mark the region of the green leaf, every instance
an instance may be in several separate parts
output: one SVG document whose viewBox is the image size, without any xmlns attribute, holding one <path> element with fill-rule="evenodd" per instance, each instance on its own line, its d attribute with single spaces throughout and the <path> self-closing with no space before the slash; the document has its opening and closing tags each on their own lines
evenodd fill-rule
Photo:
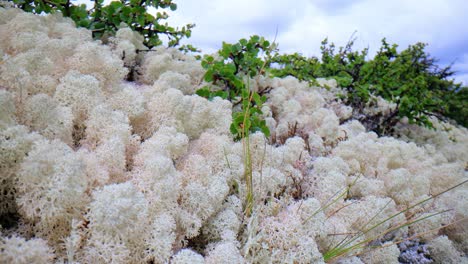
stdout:
<svg viewBox="0 0 468 264">
<path fill-rule="evenodd" d="M 234 114 L 233 117 L 233 122 L 237 124 L 241 124 L 243 122 L 244 116 L 243 112 L 238 112 Z"/>
<path fill-rule="evenodd" d="M 232 123 L 230 126 L 230 132 L 234 135 L 240 134 L 239 133 L 239 132 L 236 125 L 234 124 L 236 123 Z"/>
<path fill-rule="evenodd" d="M 201 88 L 196 91 L 196 94 L 200 96 L 205 98 L 209 98 L 210 96 L 210 90 L 209 88 L 205 86 L 206 87 Z"/>
<path fill-rule="evenodd" d="M 212 63 L 214 61 L 214 57 L 210 56 L 206 56 L 205 59 L 207 62 Z"/>
<path fill-rule="evenodd" d="M 270 137 L 270 132 L 269 128 L 265 125 L 261 126 L 261 131 L 267 138 Z"/>
<path fill-rule="evenodd" d="M 204 78 L 204 80 L 207 82 L 212 82 L 214 78 L 213 77 L 214 73 L 212 69 L 210 69 L 205 73 Z"/>
<path fill-rule="evenodd" d="M 263 103 L 261 98 L 259 94 L 255 92 L 252 95 L 252 97 L 256 105 L 261 106 L 262 104 Z"/>
<path fill-rule="evenodd" d="M 229 94 L 228 92 L 224 91 L 217 91 L 213 93 L 213 97 L 221 97 L 223 99 L 227 99 Z"/>
<path fill-rule="evenodd" d="M 253 35 L 255 36 L 251 36 L 250 42 L 253 43 L 258 43 L 260 39 L 261 38 L 257 35 Z"/>
</svg>

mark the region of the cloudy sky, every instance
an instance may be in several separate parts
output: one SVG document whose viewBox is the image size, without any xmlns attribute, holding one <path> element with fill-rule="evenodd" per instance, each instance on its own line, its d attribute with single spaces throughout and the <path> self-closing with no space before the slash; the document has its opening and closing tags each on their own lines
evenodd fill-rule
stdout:
<svg viewBox="0 0 468 264">
<path fill-rule="evenodd" d="M 280 51 L 286 53 L 298 52 L 307 56 L 320 55 L 320 43 L 326 37 L 339 46 L 345 45 L 353 34 L 356 38 L 355 48 L 360 50 L 368 47 L 372 56 L 380 46 L 381 39 L 385 37 L 389 43 L 396 43 L 402 49 L 417 42 L 423 42 L 429 45 L 426 49 L 433 57 L 438 58 L 441 67 L 453 63 L 453 68 L 457 73 L 455 77 L 456 81 L 468 85 L 468 19 L 466 15 L 468 8 L 468 0 L 293 0 L 289 1 L 283 0 L 172 0 L 179 5 L 175 12 L 170 12 L 168 23 L 173 26 L 182 26 L 189 23 L 195 23 L 191 38 L 182 42 L 186 44 L 192 44 L 206 53 L 212 53 L 219 49 L 223 41 L 232 43 L 255 34 L 263 36 L 272 41 L 276 38 Z M 90 0 L 77 0 L 77 2 L 86 3 L 91 6 Z"/>
<path fill-rule="evenodd" d="M 468 8 L 468 1 L 463 0 L 291 0 L 174 0 L 178 5 L 178 9 L 170 14 L 169 24 L 181 26 L 188 23 L 195 23 L 191 38 L 184 42 L 192 44 L 208 53 L 213 52 L 220 48 L 222 41 L 235 42 L 241 38 L 247 38 L 252 35 L 257 34 L 273 40 L 277 31 L 276 41 L 281 52 L 298 52 L 308 56 L 319 55 L 320 42 L 326 37 L 338 45 L 345 45 L 355 31 L 357 49 L 369 47 L 372 54 L 380 47 L 380 40 L 385 37 L 391 43 L 398 43 L 401 49 L 419 41 L 429 44 L 427 51 L 433 56 L 439 59 L 442 66 L 454 62 L 454 68 L 457 72 L 456 80 L 468 84 L 468 29 L 466 15 Z"/>
</svg>

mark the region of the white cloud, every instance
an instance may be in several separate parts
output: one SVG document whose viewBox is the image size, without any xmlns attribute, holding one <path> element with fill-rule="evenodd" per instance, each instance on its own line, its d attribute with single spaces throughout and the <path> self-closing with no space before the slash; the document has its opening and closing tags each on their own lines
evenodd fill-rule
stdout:
<svg viewBox="0 0 468 264">
<path fill-rule="evenodd" d="M 199 1 L 178 1 L 178 9 L 174 12 L 170 13 L 169 23 L 181 26 L 188 23 L 194 23 L 198 26 L 194 28 L 192 36 L 187 42 L 197 45 L 205 51 L 209 52 L 218 49 L 221 45 L 222 41 L 230 42 L 234 42 L 243 37 L 245 38 L 255 34 L 273 37 L 277 26 L 281 27 L 294 21 L 296 15 L 299 8 L 285 8 L 285 1 L 275 0 L 259 0 L 217 1 L 201 0 Z"/>
<path fill-rule="evenodd" d="M 455 26 L 459 31 L 466 31 L 462 18 L 460 4 L 451 6 L 442 1 L 407 1 L 403 0 L 393 1 L 382 1 L 366 0 L 353 5 L 336 15 L 329 15 L 316 7 L 312 1 L 307 3 L 306 15 L 296 20 L 290 31 L 283 35 L 280 41 L 284 42 L 288 48 L 296 48 L 305 52 L 318 52 L 317 43 L 326 36 L 331 40 L 344 45 L 353 32 L 357 31 L 357 44 L 361 48 L 368 46 L 374 49 L 380 46 L 380 41 L 384 36 L 391 42 L 396 42 L 403 47 L 419 41 L 431 43 L 432 49 L 443 46 L 454 37 L 450 31 Z M 317 47 L 311 49 L 311 45 Z"/>
</svg>

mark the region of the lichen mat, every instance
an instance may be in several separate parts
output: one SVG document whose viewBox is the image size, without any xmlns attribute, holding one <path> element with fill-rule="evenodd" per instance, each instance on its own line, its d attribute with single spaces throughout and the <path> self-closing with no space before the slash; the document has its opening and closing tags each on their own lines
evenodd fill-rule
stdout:
<svg viewBox="0 0 468 264">
<path fill-rule="evenodd" d="M 242 142 L 234 142 L 229 130 L 233 109 L 231 102 L 217 98 L 209 100 L 193 94 L 202 86 L 203 69 L 195 58 L 177 50 L 157 47 L 154 52 L 135 53 L 142 40 L 127 28 L 123 28 L 105 45 L 92 40 L 90 31 L 76 28 L 72 21 L 57 15 L 37 16 L 14 9 L 0 9 L 0 87 L 0 213 L 2 221 L 0 244 L 0 263 L 322 263 L 340 260 L 344 263 L 396 263 L 416 245 L 425 245 L 428 258 L 437 263 L 462 263 L 468 260 L 461 252 L 467 252 L 467 184 L 449 189 L 467 180 L 468 130 L 433 119 L 435 131 L 402 122 L 396 127 L 396 137 L 380 137 L 368 131 L 356 120 L 347 121 L 352 111 L 337 96 L 341 91 L 334 80 L 319 80 L 319 85 L 312 87 L 291 77 L 281 79 L 258 76 L 250 80 L 251 90 L 272 87 L 262 110 L 269 129 L 277 140 L 267 139 L 261 132 L 249 135 L 253 196 L 252 215 L 244 215 L 246 191 Z M 130 66 L 139 68 L 134 82 L 124 82 Z M 386 111 L 390 104 L 381 101 L 371 112 Z M 427 203 L 410 209 L 413 204 L 426 199 Z M 338 251 L 347 243 L 352 250 Z M 427 198 L 450 189 L 445 193 L 432 199 Z M 402 246 L 397 243 L 413 238 Z"/>
</svg>

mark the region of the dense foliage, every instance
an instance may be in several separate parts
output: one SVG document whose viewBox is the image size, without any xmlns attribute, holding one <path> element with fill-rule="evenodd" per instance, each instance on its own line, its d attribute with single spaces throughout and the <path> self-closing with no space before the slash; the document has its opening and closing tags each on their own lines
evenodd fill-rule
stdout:
<svg viewBox="0 0 468 264">
<path fill-rule="evenodd" d="M 155 17 L 148 12 L 148 8 L 176 10 L 178 6 L 171 0 L 129 0 L 113 1 L 107 5 L 103 5 L 104 0 L 98 0 L 94 1 L 94 7 L 90 10 L 87 9 L 85 4 L 75 5 L 69 0 L 12 0 L 15 6 L 24 10 L 35 14 L 61 12 L 64 16 L 72 18 L 78 26 L 87 28 L 91 30 L 95 39 L 100 39 L 105 41 L 109 36 L 113 36 L 120 27 L 123 22 L 144 37 L 144 44 L 149 48 L 162 44 L 161 34 L 167 36 L 168 40 L 168 46 L 174 46 L 178 45 L 180 40 L 185 37 L 190 37 L 192 28 L 196 25 L 190 23 L 180 29 L 172 27 L 162 21 L 168 18 L 167 12 L 157 12 Z"/>
<path fill-rule="evenodd" d="M 459 88 L 451 93 L 446 94 L 446 101 L 448 106 L 448 110 L 446 116 L 454 120 L 459 124 L 465 127 L 468 127 L 468 87 L 464 86 Z"/>
<path fill-rule="evenodd" d="M 345 102 L 353 107 L 356 112 L 354 116 L 359 118 L 369 129 L 382 133 L 388 132 L 402 117 L 407 117 L 410 123 L 431 127 L 430 116 L 441 118 L 450 117 L 466 126 L 467 117 L 466 112 L 466 90 L 449 78 L 454 74 L 450 66 L 440 69 L 436 64 L 436 60 L 425 51 L 426 44 L 417 43 L 398 53 L 396 44 L 391 45 L 383 38 L 382 46 L 373 59 L 367 60 L 368 50 L 352 51 L 354 41 L 350 41 L 345 47 L 340 47 L 337 52 L 334 44 L 325 39 L 322 43 L 321 50 L 321 59 L 314 57 L 308 58 L 296 53 L 276 56 L 272 61 L 280 66 L 277 68 L 272 68 L 272 74 L 281 77 L 291 75 L 301 80 L 312 81 L 316 78 L 333 78 L 337 80 L 340 86 L 346 88 Z M 396 107 L 388 114 L 376 116 L 366 116 L 362 114 L 364 107 L 371 102 L 372 96 L 379 96 L 390 102 L 395 103 Z"/>
</svg>

